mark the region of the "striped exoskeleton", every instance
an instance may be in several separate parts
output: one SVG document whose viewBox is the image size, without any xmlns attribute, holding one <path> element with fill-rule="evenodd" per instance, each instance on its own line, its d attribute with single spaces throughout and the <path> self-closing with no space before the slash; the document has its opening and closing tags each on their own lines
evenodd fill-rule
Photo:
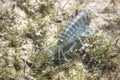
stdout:
<svg viewBox="0 0 120 80">
<path fill-rule="evenodd" d="M 89 27 L 88 26 L 90 22 L 91 16 L 89 12 L 87 11 L 83 11 L 81 12 L 75 17 L 71 23 L 64 31 L 59 40 L 59 46 L 58 50 L 59 62 L 60 60 L 60 54 L 62 54 L 62 55 L 66 61 L 68 61 L 65 55 L 67 53 L 72 52 L 77 43 L 76 40 L 79 40 L 81 45 L 83 45 L 83 43 L 80 37 L 83 36 L 85 36 L 89 33 L 91 33 L 91 31 Z M 63 50 L 64 47 L 70 44 L 71 44 L 73 45 L 71 46 L 70 46 L 69 50 L 64 53 Z"/>
</svg>

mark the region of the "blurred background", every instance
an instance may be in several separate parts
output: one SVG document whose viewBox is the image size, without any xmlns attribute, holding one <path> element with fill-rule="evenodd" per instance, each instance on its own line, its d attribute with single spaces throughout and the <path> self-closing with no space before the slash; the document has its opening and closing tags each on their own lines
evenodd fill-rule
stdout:
<svg viewBox="0 0 120 80">
<path fill-rule="evenodd" d="M 120 80 L 120 0 L 1 0 L 0 3 L 0 80 Z M 86 37 L 82 37 L 84 45 L 77 47 L 77 52 L 76 50 L 66 55 L 70 62 L 70 63 L 66 62 L 61 58 L 62 63 L 60 66 L 59 63 L 57 54 L 58 48 L 58 41 L 65 28 L 71 23 L 73 18 L 80 12 L 85 10 L 89 11 L 91 14 L 91 21 L 89 27 L 94 31 L 93 35 Z M 54 55 L 54 59 L 52 59 L 51 55 Z M 61 69 L 58 68 L 61 67 Z"/>
</svg>

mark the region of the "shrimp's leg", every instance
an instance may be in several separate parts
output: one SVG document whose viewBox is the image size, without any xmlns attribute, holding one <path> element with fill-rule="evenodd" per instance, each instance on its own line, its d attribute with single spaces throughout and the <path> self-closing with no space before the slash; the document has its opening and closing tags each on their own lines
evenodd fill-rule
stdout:
<svg viewBox="0 0 120 80">
<path fill-rule="evenodd" d="M 75 41 L 68 51 L 65 52 L 65 54 L 70 53 L 68 52 L 72 52 L 75 47 L 77 43 Z"/>
<path fill-rule="evenodd" d="M 83 40 L 82 42 L 81 38 L 78 38 L 78 40 L 79 40 L 81 45 L 83 45 Z"/>
<path fill-rule="evenodd" d="M 61 51 L 61 46 L 59 46 L 58 51 L 58 53 L 59 65 L 61 65 L 60 55 Z"/>
<path fill-rule="evenodd" d="M 59 64 L 61 64 L 60 55 L 62 54 L 63 57 L 65 61 L 69 62 L 69 61 L 66 56 L 63 52 L 63 50 L 62 46 L 59 45 L 58 54 L 59 60 Z"/>
<path fill-rule="evenodd" d="M 77 42 L 74 42 L 73 44 L 68 51 L 65 52 L 65 54 L 66 54 L 73 51 L 73 50 L 77 44 Z M 81 45 L 83 45 L 83 43 L 81 39 L 82 38 L 78 38 L 78 40 L 79 40 Z"/>
</svg>

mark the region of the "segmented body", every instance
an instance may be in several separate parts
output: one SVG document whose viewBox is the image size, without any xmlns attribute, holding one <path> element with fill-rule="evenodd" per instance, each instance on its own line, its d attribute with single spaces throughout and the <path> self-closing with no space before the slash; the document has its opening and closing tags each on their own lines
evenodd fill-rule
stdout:
<svg viewBox="0 0 120 80">
<path fill-rule="evenodd" d="M 64 46 L 71 44 L 73 42 L 81 36 L 85 36 L 88 31 L 89 33 L 90 29 L 88 26 L 89 25 L 91 16 L 89 12 L 88 11 L 84 11 L 80 13 L 73 19 L 73 21 L 71 23 L 65 30 L 61 36 L 59 41 L 59 45 Z"/>
</svg>

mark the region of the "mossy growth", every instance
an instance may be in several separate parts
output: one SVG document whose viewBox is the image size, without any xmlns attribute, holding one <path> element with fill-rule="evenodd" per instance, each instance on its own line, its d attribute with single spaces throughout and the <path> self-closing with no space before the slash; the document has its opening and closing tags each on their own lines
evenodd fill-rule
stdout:
<svg viewBox="0 0 120 80">
<path fill-rule="evenodd" d="M 90 73 L 94 73 L 95 71 L 95 74 L 105 74 L 109 72 L 115 72 L 118 67 L 119 63 L 118 59 L 119 61 L 119 58 L 118 53 L 116 51 L 114 47 L 114 40 L 109 37 L 104 33 L 98 34 L 100 33 L 95 33 L 95 34 L 91 36 L 86 39 L 84 39 L 84 44 L 85 42 L 84 47 L 83 45 L 77 53 L 79 54 L 82 61 L 82 62 L 86 68 Z"/>
<path fill-rule="evenodd" d="M 104 74 L 108 74 L 108 72 L 114 72 L 118 69 L 119 61 L 119 57 L 114 55 L 116 52 L 113 45 L 114 44 L 112 40 L 108 37 L 106 37 L 106 34 L 102 33 L 103 34 L 97 33 L 93 34 L 93 35 L 86 38 L 82 38 L 83 42 L 84 40 L 84 45 L 80 47 L 79 46 L 79 50 L 66 55 L 67 57 L 70 61 L 70 63 L 65 62 L 61 64 L 61 69 L 59 70 L 60 65 L 59 67 L 58 62 L 59 64 L 58 58 L 57 56 L 53 56 L 58 59 L 56 59 L 57 63 L 52 63 L 50 57 L 46 56 L 47 59 L 46 60 L 44 59 L 40 61 L 42 63 L 36 63 L 40 65 L 37 67 L 36 68 L 37 74 L 41 74 L 42 75 L 37 77 L 40 79 L 42 79 L 41 78 L 46 80 L 48 79 L 52 80 L 53 79 L 60 79 L 58 78 L 65 80 L 63 79 L 72 80 L 70 79 L 74 80 L 78 79 L 91 80 L 94 78 L 91 78 L 96 76 L 96 77 L 100 76 Z M 51 53 L 47 50 L 42 50 L 44 51 L 40 53 L 47 54 Z M 89 76 L 89 72 L 93 75 L 91 76 Z M 84 65 L 80 66 L 79 64 L 81 63 Z M 38 61 L 40 58 L 41 56 L 37 56 L 39 57 Z M 83 71 L 85 70 L 88 71 L 88 72 Z M 110 74 L 111 75 L 107 77 L 109 77 L 112 75 Z M 38 62 L 37 59 L 36 62 Z M 73 76 L 70 75 L 74 74 L 73 75 Z M 56 54 L 58 54 L 57 52 Z M 45 52 L 47 53 L 44 53 Z M 45 56 L 44 57 L 45 59 Z M 78 66 L 77 64 L 78 63 Z"/>
<path fill-rule="evenodd" d="M 118 27 L 120 27 L 119 24 L 120 26 L 120 16 L 119 15 L 115 17 L 115 19 L 117 22 Z"/>
<path fill-rule="evenodd" d="M 58 55 L 58 44 L 54 41 L 53 44 L 46 44 L 50 42 L 48 42 L 49 36 L 53 36 L 51 35 L 53 34 L 47 35 L 50 31 L 49 32 L 49 28 L 57 26 L 58 31 L 57 35 L 59 36 L 70 21 L 63 20 L 60 22 L 56 22 L 55 20 L 57 12 L 54 11 L 54 3 L 58 0 L 43 0 L 36 2 L 33 4 L 28 0 L 19 0 L 15 2 L 17 3 L 15 7 L 20 8 L 20 10 L 24 12 L 27 16 L 24 18 L 21 17 L 13 11 L 11 13 L 7 11 L 5 12 L 0 11 L 0 54 L 0 74 L 0 79 L 3 80 L 14 80 L 18 79 L 22 80 L 26 79 L 33 80 L 59 80 L 57 79 L 64 80 L 78 80 L 76 79 L 85 80 L 93 80 L 93 79 L 89 77 L 89 72 L 94 74 L 95 75 L 100 72 L 102 73 L 113 72 L 120 72 L 120 69 L 118 68 L 120 59 L 119 57 L 114 55 L 119 53 L 114 50 L 114 41 L 106 36 L 105 34 L 99 35 L 96 32 L 95 34 L 91 36 L 86 38 L 82 38 L 84 45 L 76 48 L 80 50 L 79 51 L 75 51 L 66 55 L 70 61 L 70 63 L 65 62 L 62 58 L 63 64 L 59 65 L 58 57 L 53 57 L 57 60 L 55 64 L 52 60 L 54 60 L 50 56 L 55 54 Z M 118 20 L 118 25 L 119 23 L 119 18 L 117 18 Z M 27 45 L 31 43 L 31 46 Z"/>
</svg>

